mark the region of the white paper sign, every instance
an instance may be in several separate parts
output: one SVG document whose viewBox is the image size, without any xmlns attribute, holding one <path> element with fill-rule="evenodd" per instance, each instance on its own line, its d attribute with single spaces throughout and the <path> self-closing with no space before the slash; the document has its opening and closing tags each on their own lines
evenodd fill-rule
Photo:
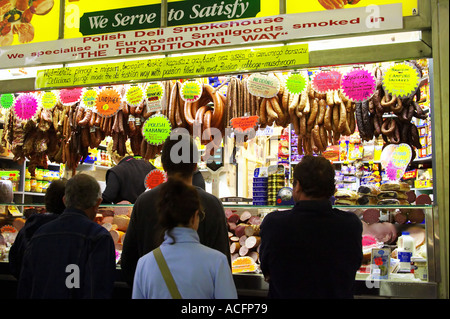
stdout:
<svg viewBox="0 0 450 319">
<path fill-rule="evenodd" d="M 53 63 L 73 62 L 107 58 L 155 54 L 185 50 L 202 49 L 211 49 L 219 47 L 247 44 L 266 43 L 299 39 L 305 40 L 312 37 L 319 36 L 360 33 L 387 30 L 399 29 L 403 28 L 402 7 L 401 3 L 387 5 L 373 6 L 282 15 L 196 25 L 181 26 L 157 29 L 120 32 L 78 38 L 0 47 L 0 68 L 11 68 Z"/>
</svg>

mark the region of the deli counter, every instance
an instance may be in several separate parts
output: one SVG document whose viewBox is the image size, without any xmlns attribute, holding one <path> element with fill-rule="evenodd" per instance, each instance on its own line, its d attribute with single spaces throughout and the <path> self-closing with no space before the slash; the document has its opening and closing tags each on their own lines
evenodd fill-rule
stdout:
<svg viewBox="0 0 450 319">
<path fill-rule="evenodd" d="M 438 238 L 435 239 L 433 217 L 434 210 L 432 205 L 388 206 L 342 206 L 336 205 L 332 207 L 353 212 L 363 220 L 366 209 L 379 210 L 381 218 L 388 222 L 393 222 L 400 237 L 403 231 L 409 231 L 414 240 L 415 247 L 411 262 L 411 270 L 407 272 L 399 266 L 397 240 L 388 244 L 379 242 L 369 233 L 363 233 L 363 262 L 356 276 L 354 295 L 358 298 L 429 298 L 434 299 L 438 297 L 437 277 L 439 273 L 439 263 L 435 254 Z M 232 260 L 232 271 L 239 298 L 266 298 L 269 286 L 259 268 L 259 226 L 265 215 L 292 208 L 288 206 L 260 206 L 248 204 L 232 205 L 225 203 L 224 207 L 229 229 L 230 252 Z M 24 224 L 28 215 L 34 213 L 42 213 L 45 209 L 43 204 L 0 204 L 0 278 L 2 289 L 1 295 L 6 298 L 15 298 L 16 280 L 9 272 L 8 253 L 17 233 Z M 100 209 L 95 221 L 108 229 L 115 243 L 117 262 L 117 274 L 113 298 L 131 298 L 131 290 L 122 278 L 120 267 L 120 257 L 123 242 L 133 205 L 101 205 Z M 388 258 L 376 258 L 379 251 L 388 252 Z M 401 223 L 398 213 L 412 218 Z M 295 271 L 294 264 L 290 271 Z"/>
</svg>

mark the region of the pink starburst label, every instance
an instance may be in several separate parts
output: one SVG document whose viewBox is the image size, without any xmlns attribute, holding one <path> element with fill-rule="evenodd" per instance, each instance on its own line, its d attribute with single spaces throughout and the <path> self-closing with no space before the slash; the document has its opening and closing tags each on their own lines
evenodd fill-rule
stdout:
<svg viewBox="0 0 450 319">
<path fill-rule="evenodd" d="M 14 112 L 17 117 L 22 120 L 26 120 L 30 119 L 36 114 L 38 107 L 38 103 L 37 99 L 34 95 L 30 94 L 23 94 L 16 99 L 14 106 Z"/>
<path fill-rule="evenodd" d="M 347 72 L 343 77 L 342 80 L 342 91 L 346 97 L 354 101 L 363 101 L 368 99 L 374 94 L 376 87 L 376 81 L 373 75 L 369 71 L 362 69 L 358 69 Z"/>
</svg>

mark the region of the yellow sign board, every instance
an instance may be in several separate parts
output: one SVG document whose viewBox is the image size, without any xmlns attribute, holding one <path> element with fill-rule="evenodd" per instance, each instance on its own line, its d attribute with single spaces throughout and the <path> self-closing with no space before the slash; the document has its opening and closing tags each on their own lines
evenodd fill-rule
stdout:
<svg viewBox="0 0 450 319">
<path fill-rule="evenodd" d="M 273 69 L 294 68 L 309 63 L 309 55 L 308 44 L 298 44 L 265 48 L 249 49 L 203 54 L 134 61 L 65 68 L 51 69 L 38 71 L 36 78 L 36 89 L 94 85 L 98 84 L 153 80 L 169 78 L 182 78 L 202 75 L 227 74 L 234 72 L 242 72 Z"/>
<path fill-rule="evenodd" d="M 367 7 L 371 10 L 376 10 L 376 6 L 397 3 L 402 3 L 402 12 L 403 16 L 410 16 L 418 14 L 418 0 L 344 0 L 301 0 L 303 1 L 295 0 L 286 0 L 286 14 L 311 12 L 328 10 L 353 8 L 358 7 Z"/>
</svg>

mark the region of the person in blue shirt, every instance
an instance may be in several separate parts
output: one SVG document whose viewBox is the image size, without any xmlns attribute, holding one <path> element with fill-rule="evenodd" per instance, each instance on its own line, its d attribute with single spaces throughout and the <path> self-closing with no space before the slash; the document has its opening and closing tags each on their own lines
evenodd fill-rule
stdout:
<svg viewBox="0 0 450 319">
<path fill-rule="evenodd" d="M 197 231 L 202 212 L 199 195 L 196 188 L 176 178 L 169 178 L 167 182 L 163 184 L 160 192 L 161 197 L 158 203 L 159 221 L 164 230 L 164 238 L 160 248 L 180 295 L 184 299 L 237 299 L 237 294 L 230 267 L 226 256 L 217 250 L 208 247 L 200 243 Z M 171 299 L 171 295 L 154 256 L 154 250 L 139 258 L 134 278 L 132 299 Z"/>
</svg>

